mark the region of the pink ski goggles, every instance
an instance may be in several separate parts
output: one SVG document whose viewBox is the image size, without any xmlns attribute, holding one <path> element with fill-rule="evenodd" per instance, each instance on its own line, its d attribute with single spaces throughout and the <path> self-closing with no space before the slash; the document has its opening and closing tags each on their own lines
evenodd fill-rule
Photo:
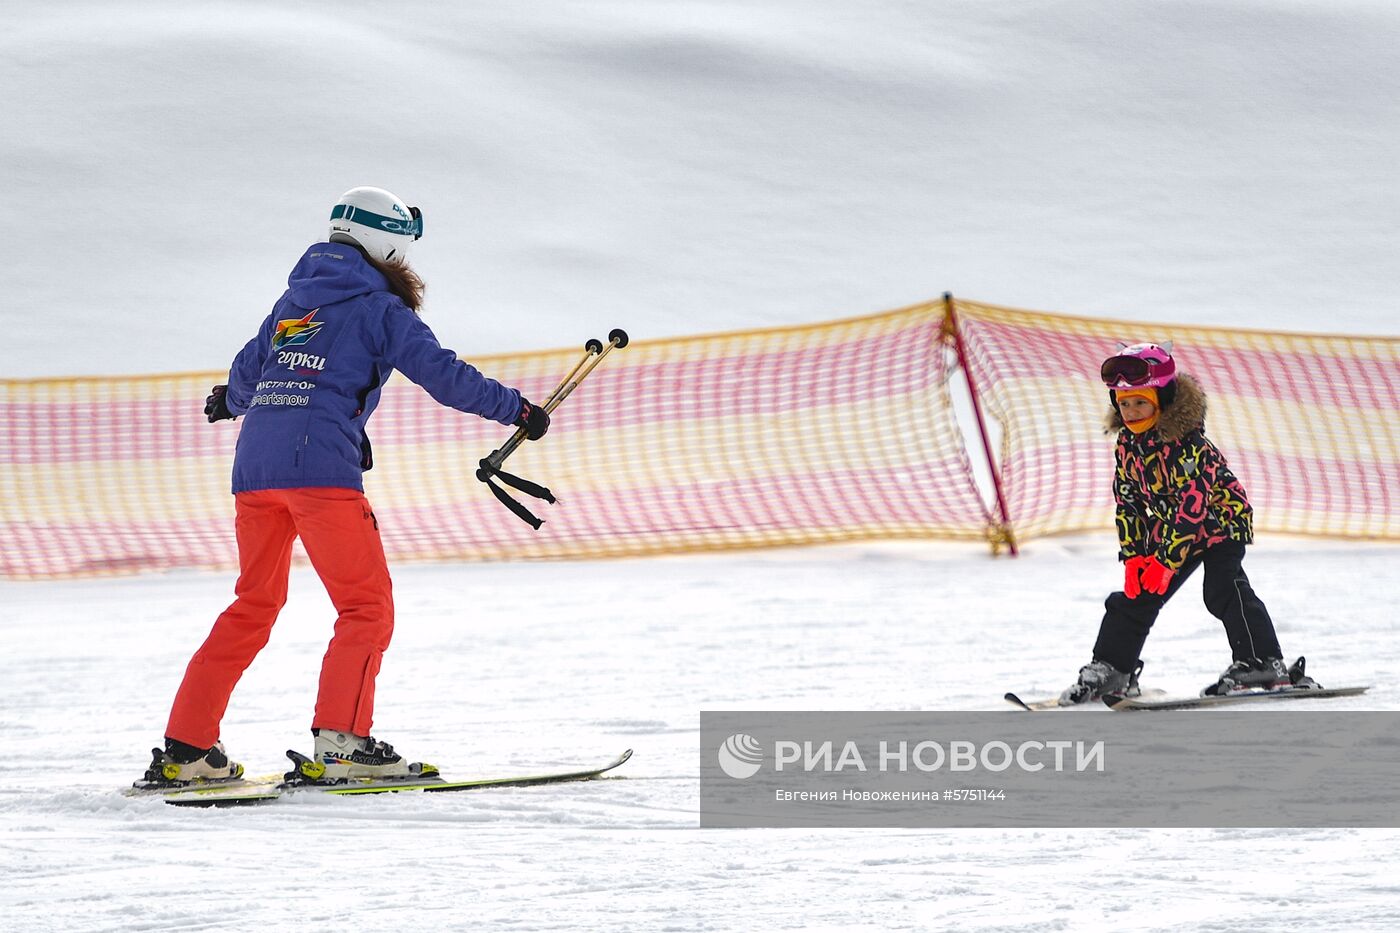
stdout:
<svg viewBox="0 0 1400 933">
<path fill-rule="evenodd" d="M 1175 364 L 1171 357 L 1161 360 L 1154 360 L 1143 356 L 1125 355 L 1118 355 L 1105 360 L 1101 368 L 1101 379 L 1110 388 L 1147 387 L 1160 387 L 1171 381 L 1175 375 Z"/>
</svg>

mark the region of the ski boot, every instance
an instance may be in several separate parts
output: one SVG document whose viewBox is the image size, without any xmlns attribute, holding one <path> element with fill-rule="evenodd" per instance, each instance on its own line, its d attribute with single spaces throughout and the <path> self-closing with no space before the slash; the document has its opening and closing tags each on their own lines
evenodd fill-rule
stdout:
<svg viewBox="0 0 1400 933">
<path fill-rule="evenodd" d="M 286 775 L 287 782 L 343 783 L 353 780 L 388 781 L 437 776 L 438 770 L 435 766 L 408 762 L 388 743 L 350 733 L 321 728 L 313 728 L 314 743 L 313 756 L 308 757 L 289 750 L 287 754 L 296 767 Z"/>
<path fill-rule="evenodd" d="M 194 785 L 230 782 L 240 779 L 244 773 L 243 765 L 229 760 L 220 741 L 206 750 L 167 737 L 165 749 L 152 748 L 153 761 L 141 779 L 132 785 L 137 789 L 170 788 Z"/>
<path fill-rule="evenodd" d="M 1059 705 L 1064 706 L 1078 705 L 1102 698 L 1138 694 L 1140 690 L 1137 686 L 1137 676 L 1143 666 L 1140 661 L 1133 672 L 1123 672 L 1102 661 L 1094 660 L 1080 669 L 1077 682 L 1062 692 L 1059 699 Z"/>
<path fill-rule="evenodd" d="M 1236 660 L 1224 671 L 1216 683 L 1208 686 L 1201 691 L 1201 696 L 1222 696 L 1230 693 L 1267 691 L 1290 687 L 1293 683 L 1289 670 L 1279 658 Z"/>
</svg>

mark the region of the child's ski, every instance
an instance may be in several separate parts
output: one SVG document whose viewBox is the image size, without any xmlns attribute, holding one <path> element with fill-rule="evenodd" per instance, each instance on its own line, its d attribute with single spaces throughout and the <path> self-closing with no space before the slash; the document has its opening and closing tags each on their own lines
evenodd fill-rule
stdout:
<svg viewBox="0 0 1400 933">
<path fill-rule="evenodd" d="M 1245 691 L 1221 695 L 1191 696 L 1167 696 L 1128 698 L 1103 698 L 1103 702 L 1112 709 L 1119 711 L 1144 710 L 1172 710 L 1263 701 L 1291 699 L 1306 700 L 1360 695 L 1368 691 L 1369 685 L 1337 688 L 1310 688 L 1284 687 L 1273 690 Z"/>
<path fill-rule="evenodd" d="M 1085 710 L 1095 710 L 1103 708 L 1095 703 L 1084 703 L 1061 706 L 1058 697 L 1032 700 L 1023 700 L 1017 694 L 1009 692 L 1004 695 L 1004 699 L 1009 703 L 1024 711 Z M 1141 690 L 1141 698 L 1163 698 L 1167 696 L 1166 691 L 1155 689 Z"/>
</svg>

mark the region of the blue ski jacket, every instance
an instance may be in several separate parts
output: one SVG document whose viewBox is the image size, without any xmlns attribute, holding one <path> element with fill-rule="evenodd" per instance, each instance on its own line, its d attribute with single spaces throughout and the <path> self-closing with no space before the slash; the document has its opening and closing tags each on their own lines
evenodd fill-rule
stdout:
<svg viewBox="0 0 1400 933">
<path fill-rule="evenodd" d="M 443 405 L 509 425 L 518 418 L 523 403 L 519 392 L 484 376 L 440 345 L 430 328 L 391 291 L 385 278 L 353 246 L 320 242 L 309 248 L 289 275 L 289 288 L 232 363 L 226 396 L 230 413 L 245 416 L 237 443 L 232 480 L 232 492 L 324 486 L 363 490 L 362 473 L 372 467 L 372 452 L 364 427 L 378 404 L 382 387 L 396 368 Z"/>
</svg>

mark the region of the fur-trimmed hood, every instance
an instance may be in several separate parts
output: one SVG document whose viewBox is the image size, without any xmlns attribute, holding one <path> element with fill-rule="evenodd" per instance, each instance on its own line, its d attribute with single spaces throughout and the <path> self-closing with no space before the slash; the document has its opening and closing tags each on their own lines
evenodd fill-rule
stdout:
<svg viewBox="0 0 1400 933">
<path fill-rule="evenodd" d="M 1189 374 L 1179 373 L 1176 380 L 1176 392 L 1174 400 L 1160 411 L 1157 423 L 1154 428 L 1166 441 L 1177 441 L 1194 429 L 1203 428 L 1207 405 L 1205 393 L 1198 383 Z M 1111 405 L 1105 424 L 1107 433 L 1115 434 L 1125 426 L 1116 405 Z"/>
</svg>

